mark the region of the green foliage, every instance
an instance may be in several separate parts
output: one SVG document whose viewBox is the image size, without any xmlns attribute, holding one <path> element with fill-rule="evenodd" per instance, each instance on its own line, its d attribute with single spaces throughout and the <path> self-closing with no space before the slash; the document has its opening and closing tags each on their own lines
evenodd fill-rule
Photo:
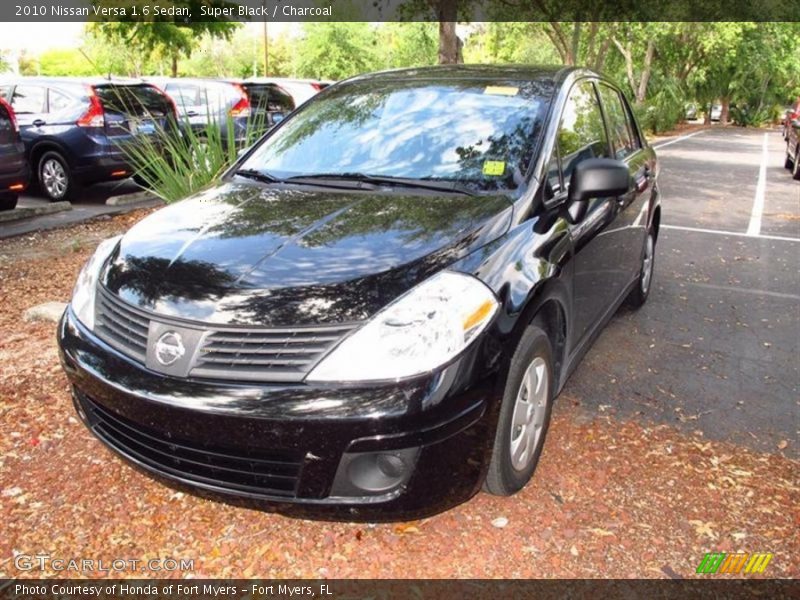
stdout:
<svg viewBox="0 0 800 600">
<path fill-rule="evenodd" d="M 192 195 L 214 183 L 219 177 L 237 158 L 239 149 L 254 143 L 265 129 L 263 121 L 252 119 L 243 140 L 238 144 L 227 142 L 234 139 L 234 127 L 232 119 L 228 117 L 225 123 L 211 122 L 199 131 L 183 126 L 179 134 L 173 128 L 159 128 L 153 136 L 144 137 L 136 142 L 121 146 L 140 183 L 168 203 L 176 202 Z"/>
<path fill-rule="evenodd" d="M 44 52 L 39 58 L 38 65 L 39 74 L 45 76 L 59 76 L 63 75 L 74 76 L 89 76 L 97 74 L 96 69 L 78 49 L 52 49 Z"/>
<path fill-rule="evenodd" d="M 296 41 L 293 71 L 298 77 L 343 79 L 361 73 L 372 71 L 382 67 L 378 49 L 378 36 L 374 26 L 364 22 L 324 22 L 304 24 L 303 29 L 303 37 Z"/>
<path fill-rule="evenodd" d="M 399 68 L 404 67 L 427 66 L 436 64 L 438 56 L 438 27 L 437 23 L 422 22 L 400 23 L 387 23 L 378 30 L 378 36 L 377 51 L 380 56 L 380 61 L 385 68 Z"/>
</svg>

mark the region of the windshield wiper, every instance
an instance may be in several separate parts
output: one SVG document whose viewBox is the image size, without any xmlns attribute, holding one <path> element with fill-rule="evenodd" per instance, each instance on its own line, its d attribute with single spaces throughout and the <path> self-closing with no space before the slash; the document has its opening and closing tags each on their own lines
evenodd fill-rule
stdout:
<svg viewBox="0 0 800 600">
<path fill-rule="evenodd" d="M 253 169 L 240 169 L 234 172 L 234 175 L 256 180 L 265 183 L 279 183 L 284 181 L 268 173 Z"/>
<path fill-rule="evenodd" d="M 355 172 L 353 173 L 327 173 L 295 176 L 287 178 L 284 182 L 291 183 L 305 183 L 318 184 L 320 180 L 349 181 L 361 182 L 376 185 L 401 186 L 463 194 L 473 196 L 475 192 L 455 181 L 423 179 L 405 178 L 388 176 L 370 175 Z"/>
</svg>

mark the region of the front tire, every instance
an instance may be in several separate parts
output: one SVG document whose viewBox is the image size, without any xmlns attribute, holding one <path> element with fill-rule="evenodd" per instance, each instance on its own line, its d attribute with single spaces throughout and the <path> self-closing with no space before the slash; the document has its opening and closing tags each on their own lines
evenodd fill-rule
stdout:
<svg viewBox="0 0 800 600">
<path fill-rule="evenodd" d="M 524 333 L 511 360 L 496 432 L 492 456 L 483 489 L 493 495 L 510 496 L 523 488 L 532 477 L 540 457 L 549 425 L 556 385 L 553 368 L 553 355 L 550 342 L 544 331 L 535 325 L 530 325 Z"/>
<path fill-rule="evenodd" d="M 53 151 L 48 151 L 40 158 L 37 171 L 39 186 L 42 192 L 51 202 L 68 200 L 72 198 L 77 186 L 66 159 L 60 153 Z"/>
<path fill-rule="evenodd" d="M 652 228 L 648 231 L 642 257 L 642 261 L 636 287 L 631 291 L 626 300 L 626 304 L 633 309 L 638 309 L 646 303 L 652 286 L 652 281 L 654 270 L 655 248 L 656 239 L 654 230 Z"/>
</svg>

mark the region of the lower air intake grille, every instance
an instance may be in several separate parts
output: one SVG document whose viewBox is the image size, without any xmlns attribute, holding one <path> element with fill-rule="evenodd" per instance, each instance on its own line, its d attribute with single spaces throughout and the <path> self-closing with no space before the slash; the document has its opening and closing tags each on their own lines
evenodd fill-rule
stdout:
<svg viewBox="0 0 800 600">
<path fill-rule="evenodd" d="M 186 480 L 230 490 L 273 496 L 295 497 L 302 466 L 302 457 L 295 453 L 278 453 L 254 452 L 247 456 L 219 448 L 212 449 L 201 447 L 194 443 L 171 438 L 167 440 L 158 433 L 122 417 L 101 406 L 83 394 L 78 393 L 78 399 L 87 415 L 90 425 L 97 436 L 120 453 L 156 471 Z"/>
</svg>

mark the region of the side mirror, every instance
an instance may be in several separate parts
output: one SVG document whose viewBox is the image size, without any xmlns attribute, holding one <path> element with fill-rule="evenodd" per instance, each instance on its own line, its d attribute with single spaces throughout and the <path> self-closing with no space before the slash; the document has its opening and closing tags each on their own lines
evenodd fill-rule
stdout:
<svg viewBox="0 0 800 600">
<path fill-rule="evenodd" d="M 585 160 L 576 165 L 571 175 L 567 208 L 567 218 L 573 224 L 581 221 L 587 212 L 589 199 L 596 198 L 619 196 L 627 192 L 630 188 L 630 175 L 628 167 L 621 161 L 605 158 L 594 158 Z"/>
</svg>

